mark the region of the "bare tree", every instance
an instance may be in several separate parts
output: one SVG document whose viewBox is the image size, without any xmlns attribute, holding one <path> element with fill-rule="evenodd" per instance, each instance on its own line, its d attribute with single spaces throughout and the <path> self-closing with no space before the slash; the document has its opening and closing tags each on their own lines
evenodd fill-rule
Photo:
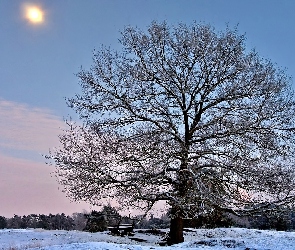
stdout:
<svg viewBox="0 0 295 250">
<path fill-rule="evenodd" d="M 183 242 L 183 218 L 195 216 L 199 214 L 218 209 L 240 215 L 271 208 L 294 201 L 294 128 L 295 106 L 289 78 L 284 71 L 276 67 L 272 62 L 263 59 L 254 51 L 247 50 L 244 36 L 229 28 L 222 32 L 216 32 L 211 26 L 196 24 L 189 26 L 182 24 L 171 28 L 165 23 L 153 22 L 146 32 L 130 27 L 125 28 L 121 35 L 122 52 L 117 52 L 105 47 L 94 53 L 93 66 L 88 70 L 82 70 L 78 75 L 83 92 L 70 100 L 68 105 L 76 110 L 84 122 L 83 127 L 73 123 L 60 137 L 61 146 L 50 152 L 49 158 L 53 159 L 59 181 L 64 187 L 66 193 L 74 200 L 84 200 L 94 204 L 106 197 L 114 197 L 120 200 L 122 206 L 132 206 L 148 210 L 152 208 L 157 201 L 164 200 L 171 208 L 171 218 L 170 237 L 171 243 Z"/>
</svg>

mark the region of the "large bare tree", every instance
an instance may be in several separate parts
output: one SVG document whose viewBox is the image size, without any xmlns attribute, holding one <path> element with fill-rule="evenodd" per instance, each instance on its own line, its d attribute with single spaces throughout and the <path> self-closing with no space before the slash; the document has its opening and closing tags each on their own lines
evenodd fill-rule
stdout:
<svg viewBox="0 0 295 250">
<path fill-rule="evenodd" d="M 88 70 L 81 70 L 78 75 L 82 89 L 82 93 L 69 100 L 69 106 L 75 109 L 83 121 L 83 125 L 73 124 L 60 136 L 61 146 L 51 151 L 49 156 L 56 167 L 56 174 L 66 193 L 74 200 L 84 200 L 94 204 L 106 197 L 113 197 L 119 200 L 121 205 L 137 207 L 146 210 L 151 209 L 157 201 L 165 200 L 171 209 L 170 243 L 178 243 L 183 241 L 183 218 L 195 216 L 218 209 L 237 214 L 248 214 L 263 209 L 271 209 L 278 205 L 294 202 L 294 128 L 295 106 L 289 76 L 271 62 L 262 58 L 253 50 L 249 50 L 245 45 L 245 37 L 239 34 L 237 30 L 228 28 L 221 32 L 216 32 L 210 25 L 194 24 L 189 26 L 182 24 L 170 28 L 166 23 L 153 22 L 146 31 L 130 27 L 124 28 L 120 41 L 123 51 L 117 52 L 105 47 L 94 53 L 93 66 Z"/>
</svg>

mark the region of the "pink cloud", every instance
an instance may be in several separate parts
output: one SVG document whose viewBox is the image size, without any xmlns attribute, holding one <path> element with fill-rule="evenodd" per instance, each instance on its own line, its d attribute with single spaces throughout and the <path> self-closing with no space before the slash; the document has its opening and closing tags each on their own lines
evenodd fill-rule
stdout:
<svg viewBox="0 0 295 250">
<path fill-rule="evenodd" d="M 63 120 L 52 114 L 51 110 L 31 107 L 27 105 L 0 99 L 0 149 L 8 149 L 10 156 L 0 151 L 0 215 L 10 217 L 14 214 L 23 215 L 34 213 L 65 213 L 70 214 L 74 212 L 78 212 L 84 209 L 89 210 L 90 206 L 85 203 L 78 204 L 70 202 L 60 190 L 56 181 L 51 175 L 54 170 L 54 168 L 45 164 L 45 158 L 43 162 L 37 162 L 33 160 L 27 160 L 31 157 L 25 153 L 30 150 L 30 154 L 48 153 L 48 149 L 58 145 L 58 134 L 62 133 L 61 129 L 64 125 Z M 15 152 L 20 150 L 26 159 L 15 158 Z"/>
<path fill-rule="evenodd" d="M 89 211 L 91 208 L 87 203 L 71 203 L 59 189 L 58 185 L 54 178 L 51 177 L 51 173 L 54 169 L 48 165 L 28 160 L 14 158 L 0 154 L 0 215 L 10 217 L 15 214 L 20 215 L 25 215 L 33 213 L 37 214 L 42 213 L 47 214 L 52 213 L 54 214 L 63 212 L 67 214 L 71 214 L 75 212 L 79 212 L 85 209 Z"/>
<path fill-rule="evenodd" d="M 0 147 L 19 149 L 22 150 L 29 150 L 41 152 L 47 152 L 49 148 L 58 145 L 58 139 L 57 135 L 61 133 L 61 129 L 64 125 L 62 119 L 52 114 L 51 110 L 31 107 L 27 105 L 8 101 L 0 99 Z"/>
</svg>

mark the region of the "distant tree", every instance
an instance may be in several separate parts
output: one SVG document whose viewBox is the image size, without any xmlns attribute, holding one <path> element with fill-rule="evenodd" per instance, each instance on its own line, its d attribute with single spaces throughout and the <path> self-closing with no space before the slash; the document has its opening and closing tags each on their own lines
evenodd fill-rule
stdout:
<svg viewBox="0 0 295 250">
<path fill-rule="evenodd" d="M 263 59 L 254 51 L 246 49 L 244 36 L 228 28 L 222 32 L 216 32 L 211 26 L 194 24 L 190 26 L 183 24 L 171 28 L 165 23 L 153 22 L 146 32 L 130 27 L 124 28 L 120 42 L 123 47 L 122 54 L 105 47 L 94 53 L 93 66 L 88 70 L 82 70 L 78 75 L 83 92 L 68 100 L 69 106 L 77 111 L 84 123 L 83 127 L 69 122 L 69 128 L 59 137 L 61 146 L 51 151 L 48 158 L 53 160 L 59 181 L 64 187 L 64 191 L 74 200 L 84 200 L 95 204 L 107 197 L 119 199 L 121 205 L 150 210 L 157 201 L 165 200 L 171 209 L 170 239 L 171 243 L 183 242 L 183 219 L 203 214 L 212 209 L 219 209 L 239 215 L 252 213 L 262 209 L 272 209 L 271 204 L 294 203 L 294 122 L 295 112 L 294 97 L 289 78 L 282 69 L 278 69 L 272 62 Z"/>
<path fill-rule="evenodd" d="M 25 215 L 21 218 L 20 228 L 24 229 L 29 227 L 29 223 L 30 217 Z"/>
<path fill-rule="evenodd" d="M 50 215 L 48 216 L 43 214 L 39 214 L 38 219 L 37 228 L 40 228 L 47 229 L 47 230 L 51 229 L 49 217 L 50 217 Z"/>
<path fill-rule="evenodd" d="M 0 216 L 0 229 L 8 228 L 7 227 L 7 222 L 5 217 L 4 216 Z"/>
<path fill-rule="evenodd" d="M 156 229 L 154 230 L 165 228 L 169 228 L 170 222 L 170 218 L 168 213 L 167 213 L 160 215 L 160 218 L 154 217 L 153 213 L 152 215 L 151 213 L 150 218 L 147 218 L 147 216 L 139 215 L 134 217 L 135 227 L 135 228 L 142 229 Z"/>
<path fill-rule="evenodd" d="M 35 228 L 37 227 L 37 223 L 38 217 L 36 214 L 32 214 L 28 215 L 24 215 L 21 219 L 21 223 L 20 228 Z"/>
<path fill-rule="evenodd" d="M 292 229 L 292 210 L 290 207 L 286 206 L 280 206 L 273 210 L 262 211 L 261 213 L 254 217 L 249 218 L 250 224 L 252 228 L 256 228 L 265 230 L 266 229 L 274 229 L 280 231 L 284 231 Z"/>
<path fill-rule="evenodd" d="M 107 229 L 108 226 L 118 226 L 121 222 L 123 223 L 127 223 L 125 219 L 125 221 L 123 221 L 123 217 L 119 214 L 116 208 L 111 206 L 110 204 L 103 206 L 102 210 L 98 212 L 98 211 L 93 210 L 90 215 L 86 215 L 87 221 L 85 229 L 86 231 L 95 232 L 108 230 Z"/>
<path fill-rule="evenodd" d="M 170 219 L 166 217 L 163 217 L 163 216 L 160 218 L 155 217 L 151 216 L 151 217 L 148 221 L 148 227 L 146 228 L 155 229 L 168 228 L 170 224 Z"/>
<path fill-rule="evenodd" d="M 134 216 L 134 219 L 136 219 L 136 223 L 135 223 L 134 227 L 138 229 L 145 229 L 150 228 L 149 225 L 149 221 L 146 217 L 145 215 L 138 215 Z"/>
<path fill-rule="evenodd" d="M 66 217 L 65 215 L 64 224 L 64 228 L 62 229 L 67 230 L 73 230 L 74 226 L 74 221 L 72 217 L 68 215 Z"/>
<path fill-rule="evenodd" d="M 55 215 L 50 213 L 49 215 L 40 215 L 39 218 L 39 227 L 50 230 L 72 230 L 74 227 L 74 221 L 72 217 L 68 216 L 67 217 L 64 213 L 58 214 Z"/>
<path fill-rule="evenodd" d="M 19 215 L 14 215 L 13 217 L 8 219 L 7 222 L 7 228 L 17 229 L 21 228 L 22 222 L 22 217 L 18 216 Z"/>
<path fill-rule="evenodd" d="M 111 206 L 110 204 L 107 205 L 102 207 L 104 208 L 101 211 L 101 212 L 104 216 L 107 222 L 107 225 L 110 226 L 118 225 L 122 219 L 122 217 L 119 213 L 116 208 Z"/>
<path fill-rule="evenodd" d="M 206 228 L 229 227 L 233 225 L 235 225 L 234 224 L 233 220 L 229 217 L 229 215 L 221 210 L 217 209 L 213 209 L 213 210 L 207 213 L 202 214 L 195 218 L 191 219 L 185 219 L 184 221 L 184 225 L 185 227 L 198 228 Z"/>
<path fill-rule="evenodd" d="M 38 218 L 39 218 L 37 214 L 31 214 L 27 217 L 29 217 L 28 220 L 29 218 L 28 227 L 31 228 L 36 228 L 37 226 Z"/>
<path fill-rule="evenodd" d="M 105 216 L 104 213 L 93 210 L 87 217 L 87 221 L 86 226 L 84 230 L 86 231 L 93 232 L 101 232 L 107 230 L 107 221 Z"/>
<path fill-rule="evenodd" d="M 85 215 L 85 213 L 73 213 L 72 216 L 74 227 L 75 231 L 76 230 L 82 231 L 86 226 L 87 219 Z"/>
</svg>

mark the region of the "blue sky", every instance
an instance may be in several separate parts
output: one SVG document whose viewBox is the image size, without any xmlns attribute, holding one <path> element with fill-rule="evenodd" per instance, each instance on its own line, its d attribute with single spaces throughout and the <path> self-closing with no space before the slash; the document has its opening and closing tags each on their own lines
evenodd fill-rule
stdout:
<svg viewBox="0 0 295 250">
<path fill-rule="evenodd" d="M 92 62 L 92 50 L 103 44 L 119 50 L 120 31 L 127 25 L 137 26 L 144 29 L 154 20 L 165 21 L 172 26 L 180 22 L 189 24 L 194 21 L 212 24 L 218 31 L 224 29 L 227 24 L 231 27 L 238 25 L 239 32 L 247 37 L 246 44 L 249 49 L 255 48 L 262 57 L 270 59 L 280 67 L 285 68 L 288 75 L 295 76 L 295 14 L 295 1 L 291 0 L 180 0 L 49 0 L 39 1 L 1 0 L 0 5 L 0 215 L 8 216 L 32 213 L 69 213 L 91 208 L 86 204 L 74 204 L 69 202 L 59 189 L 54 179 L 49 176 L 53 169 L 45 164 L 41 155 L 59 143 L 57 137 L 63 124 L 63 118 L 69 114 L 76 117 L 66 105 L 64 98 L 71 97 L 80 91 L 76 74 L 81 67 L 88 69 Z M 25 20 L 22 13 L 23 4 L 39 5 L 45 12 L 44 23 L 34 25 Z"/>
</svg>

